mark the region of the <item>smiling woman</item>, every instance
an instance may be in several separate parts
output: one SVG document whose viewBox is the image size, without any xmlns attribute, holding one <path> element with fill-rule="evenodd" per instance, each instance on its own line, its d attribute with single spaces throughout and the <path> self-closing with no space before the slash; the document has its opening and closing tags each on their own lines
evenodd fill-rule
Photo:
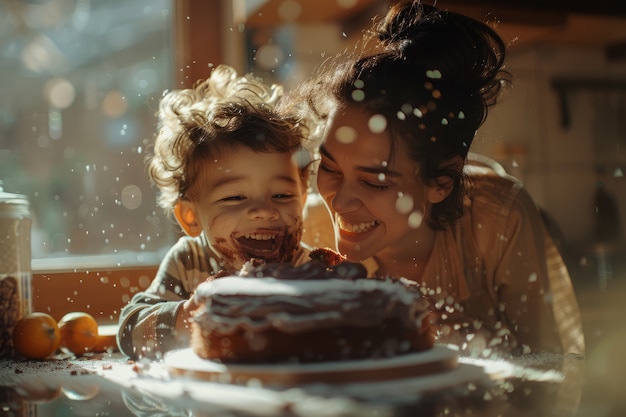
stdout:
<svg viewBox="0 0 626 417">
<path fill-rule="evenodd" d="M 376 19 L 365 37 L 364 47 L 346 51 L 329 60 L 311 79 L 292 91 L 292 108 L 308 110 L 312 121 L 326 121 L 316 184 L 332 218 L 338 251 L 350 260 L 368 262 L 370 277 L 401 276 L 417 282 L 429 297 L 436 315 L 437 342 L 454 344 L 467 355 L 482 355 L 486 349 L 514 355 L 542 351 L 583 354 L 584 344 L 580 315 L 567 270 L 546 229 L 535 204 L 519 179 L 473 164 L 468 155 L 476 134 L 512 76 L 504 67 L 506 46 L 493 27 L 459 13 L 439 9 L 416 0 L 394 1 L 387 14 Z"/>
</svg>

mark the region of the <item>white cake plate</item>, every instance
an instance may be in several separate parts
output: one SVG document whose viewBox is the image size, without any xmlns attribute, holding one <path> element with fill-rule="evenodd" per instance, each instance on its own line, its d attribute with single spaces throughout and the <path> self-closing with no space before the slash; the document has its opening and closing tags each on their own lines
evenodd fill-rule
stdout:
<svg viewBox="0 0 626 417">
<path fill-rule="evenodd" d="M 252 380 L 265 384 L 288 386 L 317 383 L 343 384 L 347 383 L 385 381 L 419 377 L 447 372 L 459 367 L 458 353 L 444 346 L 436 346 L 426 351 L 407 354 L 389 358 L 310 363 L 278 364 L 226 364 L 201 358 L 194 353 L 191 348 L 174 351 L 165 356 L 164 361 L 169 372 L 172 376 L 216 382 L 247 384 Z"/>
</svg>

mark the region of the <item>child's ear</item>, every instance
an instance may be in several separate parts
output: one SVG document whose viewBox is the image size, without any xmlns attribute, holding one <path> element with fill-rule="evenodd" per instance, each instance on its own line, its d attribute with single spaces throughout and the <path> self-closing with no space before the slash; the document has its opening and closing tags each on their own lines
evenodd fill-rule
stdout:
<svg viewBox="0 0 626 417">
<path fill-rule="evenodd" d="M 427 198 L 430 203 L 435 204 L 445 200 L 451 193 L 454 187 L 454 179 L 450 176 L 445 175 L 436 178 L 432 185 L 428 186 L 427 193 Z M 464 161 L 460 156 L 455 156 L 441 165 L 447 170 L 454 170 L 456 175 L 460 175 L 463 169 Z"/>
<path fill-rule="evenodd" d="M 196 215 L 195 207 L 190 201 L 180 200 L 174 205 L 174 214 L 177 221 L 186 234 L 191 237 L 198 237 L 202 232 L 202 227 Z"/>
</svg>

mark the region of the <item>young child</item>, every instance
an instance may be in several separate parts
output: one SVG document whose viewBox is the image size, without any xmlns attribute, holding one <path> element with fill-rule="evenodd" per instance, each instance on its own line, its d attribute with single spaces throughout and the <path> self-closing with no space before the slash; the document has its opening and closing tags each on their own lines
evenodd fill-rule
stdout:
<svg viewBox="0 0 626 417">
<path fill-rule="evenodd" d="M 218 272 L 235 273 L 251 258 L 259 258 L 268 262 L 283 262 L 298 265 L 308 261 L 308 250 L 300 244 L 303 225 L 302 215 L 307 189 L 309 155 L 302 146 L 306 133 L 295 117 L 279 113 L 275 107 L 282 95 L 282 88 L 276 85 L 268 86 L 252 75 L 238 76 L 233 68 L 222 65 L 214 69 L 210 77 L 193 88 L 169 92 L 161 101 L 159 111 L 159 131 L 154 144 L 154 151 L 147 162 L 150 178 L 159 190 L 158 203 L 169 213 L 173 215 L 185 234 L 168 252 L 149 288 L 135 295 L 122 310 L 119 319 L 118 346 L 123 353 L 133 358 L 158 358 L 167 351 L 188 345 L 190 332 L 188 320 L 197 306 L 193 297 L 194 289 L 210 275 Z"/>
</svg>

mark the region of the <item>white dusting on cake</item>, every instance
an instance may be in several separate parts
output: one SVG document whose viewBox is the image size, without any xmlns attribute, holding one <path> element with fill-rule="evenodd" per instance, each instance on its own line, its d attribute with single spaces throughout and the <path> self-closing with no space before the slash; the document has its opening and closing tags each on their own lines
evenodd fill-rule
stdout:
<svg viewBox="0 0 626 417">
<path fill-rule="evenodd" d="M 200 285 L 195 292 L 200 301 L 205 303 L 204 314 L 199 314 L 194 318 L 205 330 L 217 329 L 224 333 L 231 333 L 239 329 L 251 330 L 256 332 L 272 328 L 288 333 L 300 333 L 316 328 L 329 328 L 339 324 L 365 326 L 380 323 L 391 317 L 415 321 L 419 324 L 427 311 L 427 302 L 416 293 L 408 289 L 399 281 L 364 279 L 353 280 L 337 279 L 309 280 L 290 280 L 270 278 L 234 277 L 220 278 Z"/>
</svg>

